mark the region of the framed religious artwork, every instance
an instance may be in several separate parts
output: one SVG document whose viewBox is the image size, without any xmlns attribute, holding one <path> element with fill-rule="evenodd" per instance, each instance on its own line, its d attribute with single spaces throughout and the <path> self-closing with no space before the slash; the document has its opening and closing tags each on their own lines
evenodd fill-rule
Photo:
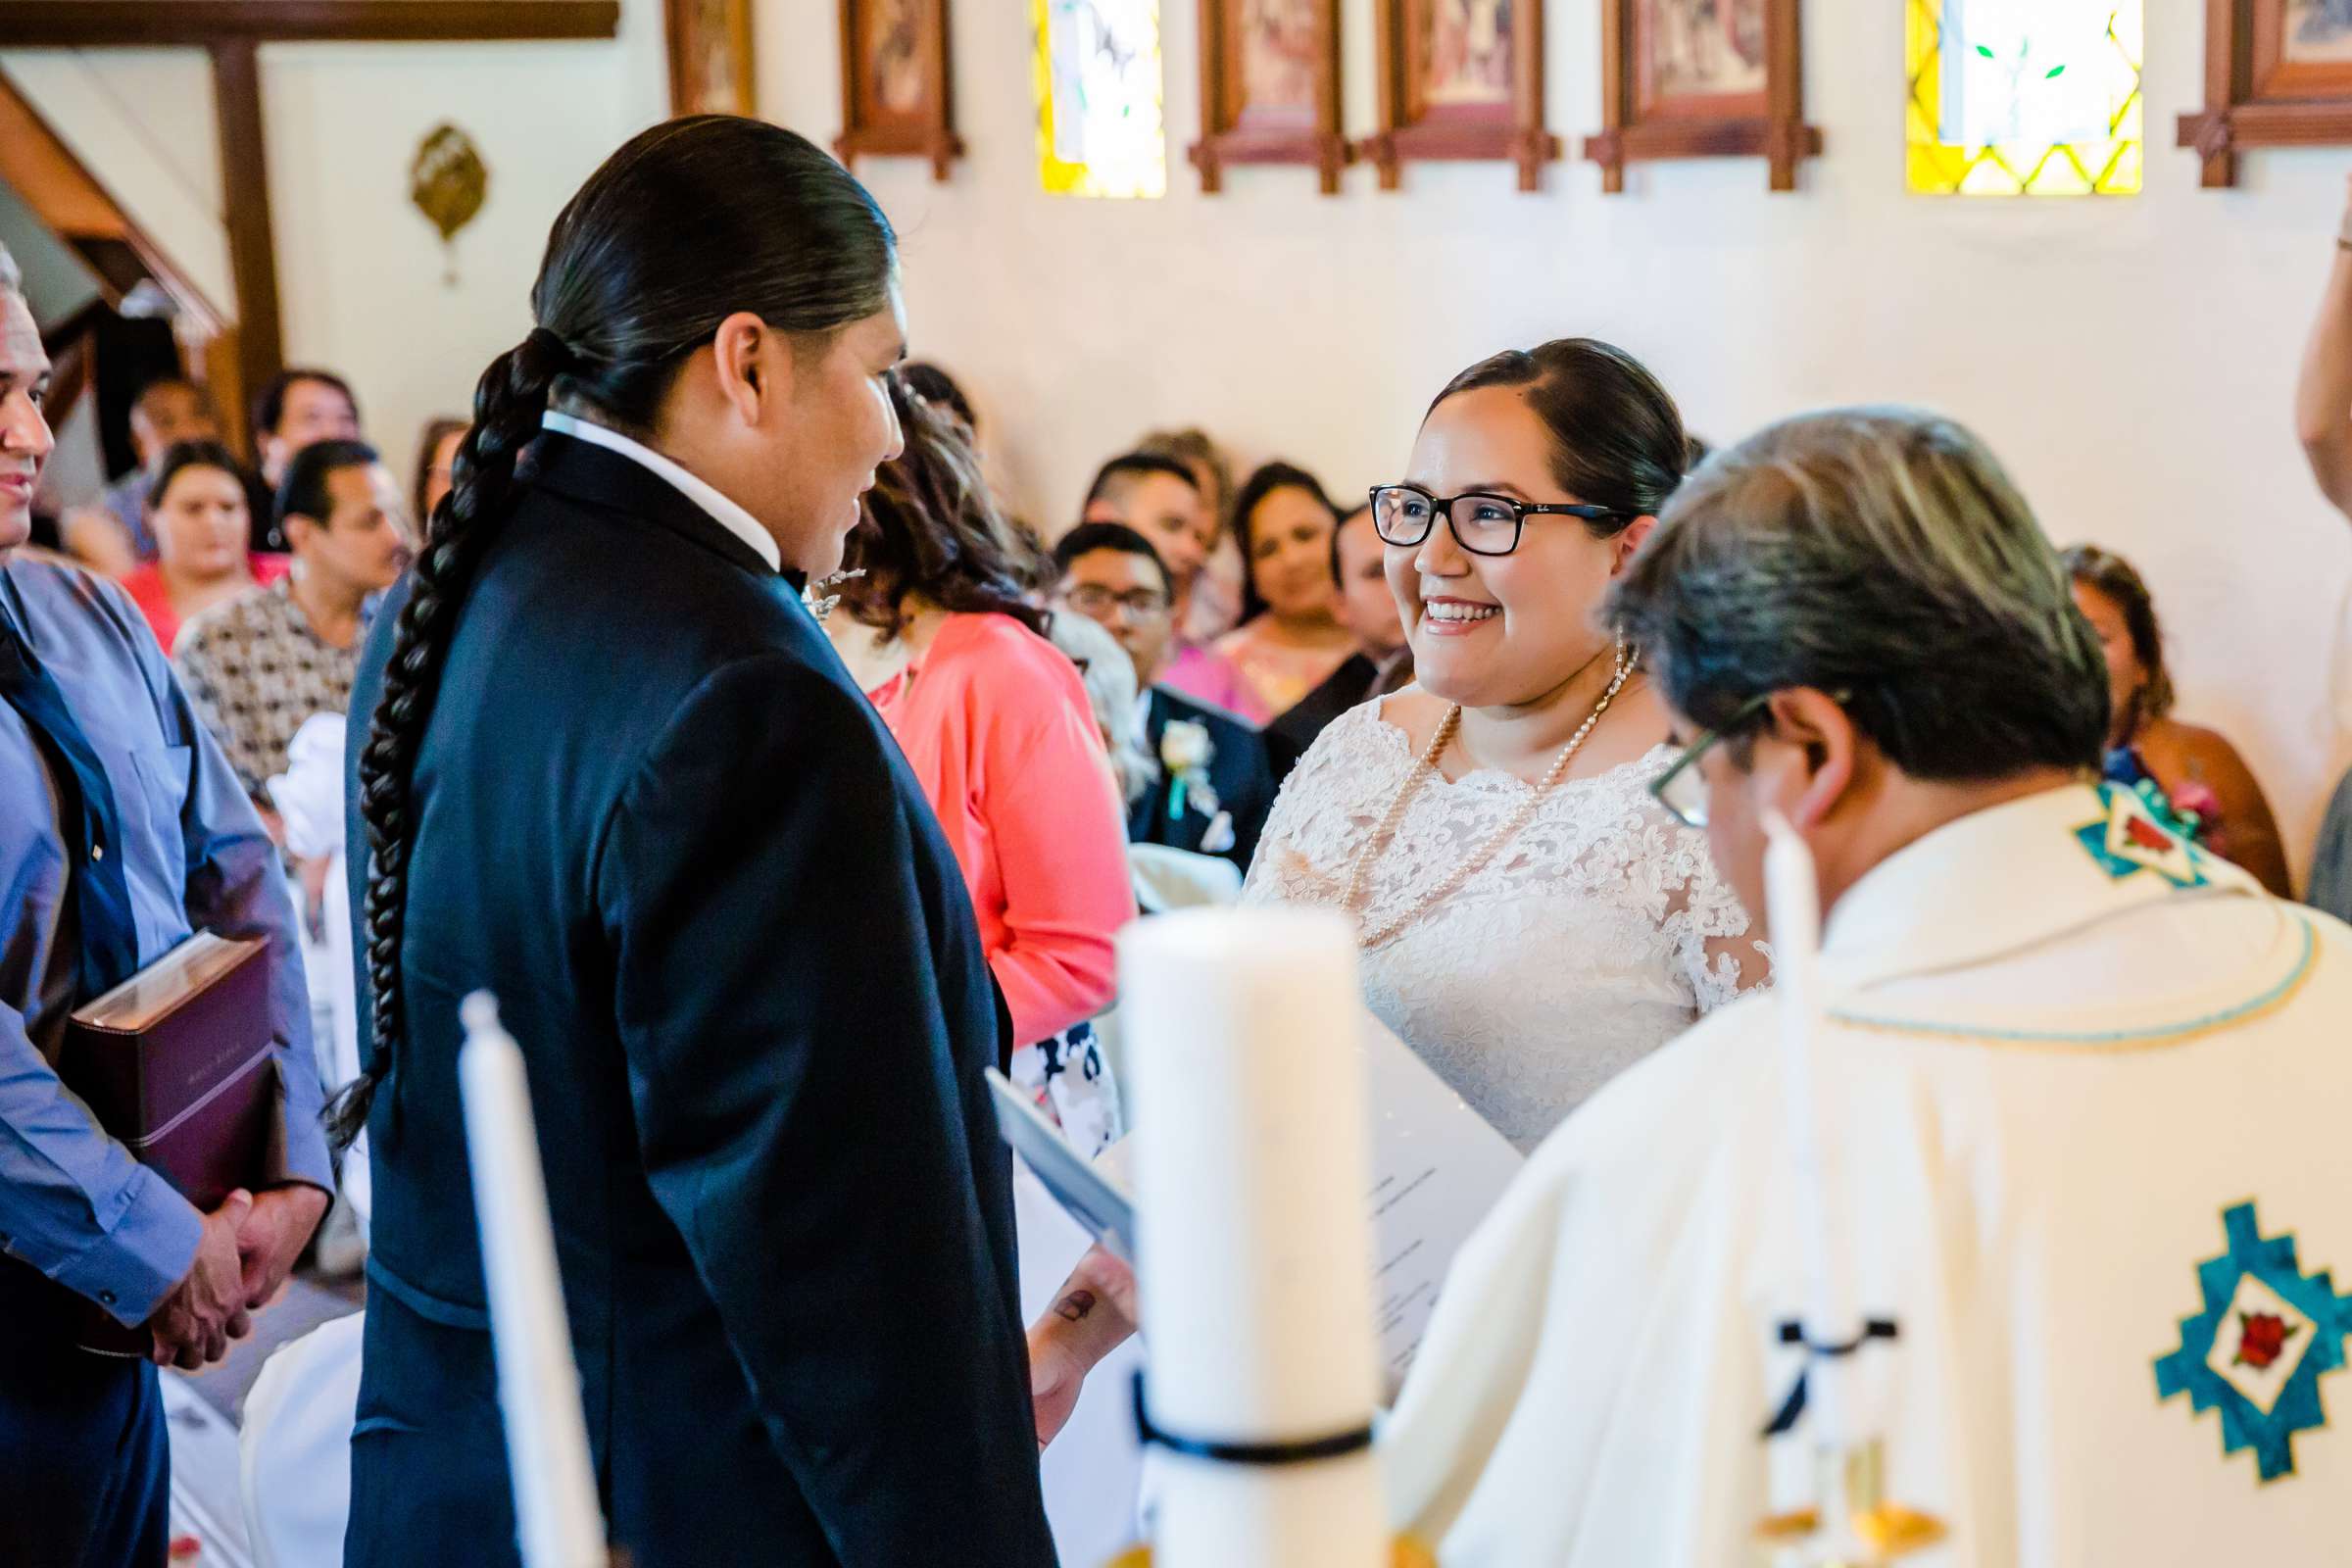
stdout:
<svg viewBox="0 0 2352 1568">
<path fill-rule="evenodd" d="M 2201 155 L 2203 186 L 2224 188 L 2237 182 L 2237 153 L 2253 147 L 2352 144 L 2352 0 L 2206 0 L 2205 108 L 2179 119 L 2179 144 Z"/>
<path fill-rule="evenodd" d="M 1543 166 L 1560 156 L 1561 143 L 1544 127 L 1543 0 L 1375 0 L 1379 131 L 1359 144 L 1359 153 L 1377 167 L 1383 190 L 1398 189 L 1404 163 L 1426 160 L 1500 160 L 1516 165 L 1521 191 L 1539 190 Z"/>
<path fill-rule="evenodd" d="M 1304 164 L 1318 170 L 1322 194 L 1338 194 L 1342 170 L 1355 153 L 1340 128 L 1339 0 L 1200 0 L 1200 55 L 1203 129 L 1189 153 L 1206 193 L 1219 191 L 1226 164 Z"/>
<path fill-rule="evenodd" d="M 1601 0 L 1603 130 L 1583 143 L 1584 158 L 1601 166 L 1604 192 L 1622 192 L 1627 164 L 1638 161 L 1731 156 L 1765 158 L 1772 191 L 1793 191 L 1798 162 L 1822 152 L 1822 133 L 1802 122 L 1798 0 Z"/>
<path fill-rule="evenodd" d="M 753 115 L 755 107 L 750 0 L 665 0 L 672 115 L 680 116 L 705 113 Z"/>
<path fill-rule="evenodd" d="M 952 127 L 953 109 L 946 0 L 840 0 L 842 91 L 846 125 L 834 147 L 845 163 L 853 166 L 859 155 L 928 157 L 935 180 L 944 181 L 964 146 Z"/>
</svg>

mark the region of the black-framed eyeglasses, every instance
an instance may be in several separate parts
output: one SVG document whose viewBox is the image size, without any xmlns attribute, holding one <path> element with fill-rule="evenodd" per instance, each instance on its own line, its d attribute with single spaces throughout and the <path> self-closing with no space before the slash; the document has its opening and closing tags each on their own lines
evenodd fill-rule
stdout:
<svg viewBox="0 0 2352 1568">
<path fill-rule="evenodd" d="M 1068 606 L 1091 618 L 1102 619 L 1115 613 L 1123 613 L 1131 620 L 1144 620 L 1166 613 L 1172 606 L 1162 590 L 1143 588 L 1120 592 L 1096 584 L 1080 584 L 1065 590 L 1060 596 Z"/>
<path fill-rule="evenodd" d="M 1531 515 L 1567 515 L 1590 521 L 1632 517 L 1619 510 L 1584 504 L 1521 502 L 1505 496 L 1474 493 L 1439 498 L 1409 484 L 1373 487 L 1369 494 L 1376 532 L 1388 545 L 1414 547 L 1428 539 L 1439 517 L 1443 514 L 1456 541 L 1469 553 L 1489 557 L 1508 556 L 1518 548 L 1525 519 Z"/>
<path fill-rule="evenodd" d="M 1696 764 L 1711 748 L 1748 727 L 1766 709 L 1776 691 L 1766 691 L 1748 699 L 1721 723 L 1698 735 L 1666 770 L 1651 781 L 1648 791 L 1671 815 L 1687 826 L 1703 829 L 1708 823 L 1706 785 Z M 1851 691 L 1841 690 L 1829 694 L 1841 707 L 1851 699 Z"/>
</svg>

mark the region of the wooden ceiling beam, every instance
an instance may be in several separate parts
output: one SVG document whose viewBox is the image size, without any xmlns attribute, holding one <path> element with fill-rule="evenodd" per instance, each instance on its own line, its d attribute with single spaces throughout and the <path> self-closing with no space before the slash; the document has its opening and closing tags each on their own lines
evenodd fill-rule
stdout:
<svg viewBox="0 0 2352 1568">
<path fill-rule="evenodd" d="M 539 40 L 609 40 L 616 35 L 618 0 L 0 0 L 0 37 L 11 47 L 217 46 L 236 42 L 340 41 L 345 42 L 483 42 Z"/>
<path fill-rule="evenodd" d="M 217 332 L 224 325 L 226 313 L 199 290 L 160 244 L 147 234 L 9 81 L 0 76 L 0 178 L 60 239 L 114 239 L 128 244 L 200 333 Z"/>
</svg>

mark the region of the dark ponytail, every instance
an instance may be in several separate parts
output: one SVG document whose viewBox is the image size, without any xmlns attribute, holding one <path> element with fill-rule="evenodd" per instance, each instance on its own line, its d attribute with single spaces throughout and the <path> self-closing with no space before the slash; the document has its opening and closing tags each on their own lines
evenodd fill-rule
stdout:
<svg viewBox="0 0 2352 1568">
<path fill-rule="evenodd" d="M 532 295 L 535 327 L 521 343 L 493 361 L 477 384 L 472 424 L 453 464 L 453 487 L 430 519 L 359 763 L 359 793 L 370 858 L 363 917 L 373 1028 L 362 1075 L 335 1095 L 325 1112 L 330 1136 L 344 1147 L 365 1127 L 376 1089 L 407 1027 L 399 979 L 409 858 L 416 815 L 410 785 L 466 593 L 515 499 L 517 460 L 554 405 L 642 439 L 656 435 L 661 409 L 681 368 L 730 315 L 749 311 L 782 332 L 823 335 L 885 309 L 895 274 L 895 234 L 867 192 L 835 162 L 805 137 L 759 121 L 707 115 L 668 122 L 634 137 L 594 173 L 557 219 Z"/>
</svg>

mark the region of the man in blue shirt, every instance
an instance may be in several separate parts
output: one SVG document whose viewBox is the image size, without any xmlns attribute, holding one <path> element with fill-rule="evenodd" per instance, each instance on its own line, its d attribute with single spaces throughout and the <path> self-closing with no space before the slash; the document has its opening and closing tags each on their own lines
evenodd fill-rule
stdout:
<svg viewBox="0 0 2352 1568">
<path fill-rule="evenodd" d="M 154 638 L 121 590 L 76 568 L 24 559 L 32 489 L 52 442 L 40 407 L 51 370 L 11 257 L 0 247 L 0 1563 L 58 1568 L 145 1568 L 165 1562 L 169 1454 L 154 1365 L 83 1352 L 73 1342 L 82 1298 L 153 1334 L 154 1360 L 192 1369 L 219 1358 L 279 1286 L 326 1206 L 331 1181 L 293 910 L 272 846 L 222 754 L 195 719 Z M 53 1070 L 69 1011 L 162 956 L 197 929 L 270 940 L 271 1028 L 281 1114 L 265 1180 L 204 1215 L 105 1133 Z"/>
</svg>

